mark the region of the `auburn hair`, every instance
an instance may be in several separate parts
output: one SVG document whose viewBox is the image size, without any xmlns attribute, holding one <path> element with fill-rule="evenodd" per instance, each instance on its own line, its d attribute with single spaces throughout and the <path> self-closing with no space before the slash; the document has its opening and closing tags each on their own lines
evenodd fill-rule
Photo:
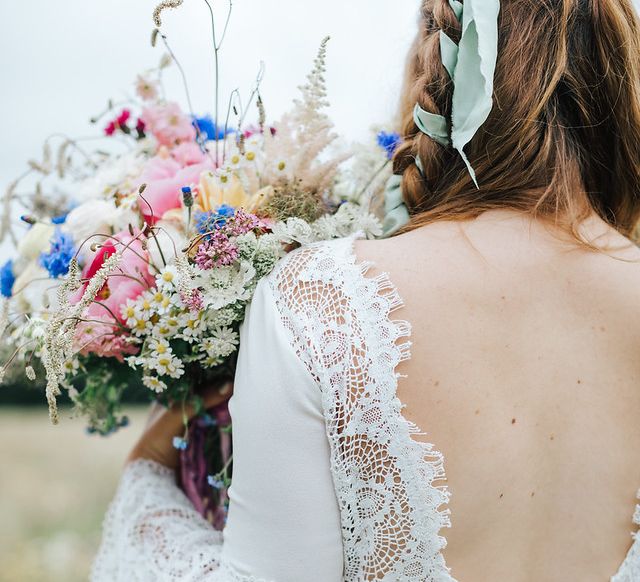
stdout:
<svg viewBox="0 0 640 582">
<path fill-rule="evenodd" d="M 579 239 L 579 224 L 594 212 L 625 236 L 632 236 L 640 217 L 640 30 L 632 0 L 503 0 L 499 20 L 499 48 L 494 90 L 494 106 L 489 118 L 465 150 L 477 174 L 480 190 L 476 188 L 458 153 L 421 133 L 413 121 L 413 108 L 417 102 L 424 110 L 450 118 L 453 84 L 441 61 L 439 35 L 441 30 L 459 43 L 462 28 L 448 0 L 423 0 L 418 35 L 410 52 L 401 106 L 403 142 L 394 156 L 394 173 L 403 175 L 403 195 L 412 218 L 408 230 L 439 220 L 464 220 L 474 218 L 487 210 L 508 208 L 551 219 L 569 229 Z M 415 159 L 419 158 L 424 171 L 419 170 Z"/>
</svg>

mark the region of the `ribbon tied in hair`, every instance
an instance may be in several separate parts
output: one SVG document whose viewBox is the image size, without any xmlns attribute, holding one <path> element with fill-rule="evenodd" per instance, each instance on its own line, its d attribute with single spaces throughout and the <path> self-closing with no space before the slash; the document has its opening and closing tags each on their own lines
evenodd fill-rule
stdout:
<svg viewBox="0 0 640 582">
<path fill-rule="evenodd" d="M 493 107 L 493 89 L 498 49 L 498 17 L 500 10 L 500 0 L 465 0 L 464 4 L 457 0 L 449 0 L 450 5 L 461 25 L 462 30 L 460 43 L 456 44 L 444 31 L 440 31 L 440 45 L 442 61 L 453 83 L 452 111 L 450 120 L 441 115 L 427 112 L 417 103 L 414 109 L 414 120 L 419 130 L 445 147 L 452 147 L 459 152 L 475 185 L 479 188 L 475 171 L 464 150 L 487 119 Z M 392 179 L 385 195 L 387 214 L 384 227 L 385 235 L 389 236 L 407 223 L 409 214 L 398 202 L 398 182 Z"/>
</svg>

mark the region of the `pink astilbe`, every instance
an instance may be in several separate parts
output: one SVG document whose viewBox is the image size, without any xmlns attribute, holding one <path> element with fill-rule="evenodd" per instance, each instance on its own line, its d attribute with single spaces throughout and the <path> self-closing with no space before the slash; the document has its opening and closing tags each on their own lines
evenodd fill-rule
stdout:
<svg viewBox="0 0 640 582">
<path fill-rule="evenodd" d="M 184 291 L 180 292 L 180 297 L 182 302 L 189 310 L 193 312 L 197 312 L 201 311 L 204 307 L 204 298 L 200 290 L 195 288 L 188 291 Z"/>
<path fill-rule="evenodd" d="M 144 109 L 142 113 L 141 118 L 144 122 L 148 131 L 152 133 L 161 145 L 174 146 L 182 142 L 187 142 L 194 141 L 196 137 L 196 131 L 189 117 L 182 111 L 177 103 L 171 102 L 161 105 L 152 105 Z"/>
<path fill-rule="evenodd" d="M 216 231 L 199 246 L 194 260 L 200 269 L 204 270 L 208 270 L 233 264 L 238 259 L 238 247 L 223 231 Z"/>
<path fill-rule="evenodd" d="M 265 230 L 268 228 L 266 223 L 254 214 L 248 213 L 239 207 L 235 213 L 234 217 L 225 225 L 224 230 L 228 236 L 239 236 L 255 230 Z"/>
</svg>

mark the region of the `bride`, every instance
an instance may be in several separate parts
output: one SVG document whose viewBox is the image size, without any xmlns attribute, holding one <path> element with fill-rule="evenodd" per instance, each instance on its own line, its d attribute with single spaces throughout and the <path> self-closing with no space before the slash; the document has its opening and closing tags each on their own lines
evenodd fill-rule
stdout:
<svg viewBox="0 0 640 582">
<path fill-rule="evenodd" d="M 288 255 L 258 288 L 244 326 L 231 410 L 234 424 L 234 479 L 225 534 L 216 533 L 195 511 L 175 483 L 177 456 L 171 439 L 182 431 L 182 411 L 157 410 L 131 455 L 104 526 L 104 539 L 91 576 L 94 581 L 319 582 L 360 581 L 561 582 L 640 582 L 640 538 L 629 535 L 640 519 L 635 497 L 640 478 L 640 252 L 629 240 L 640 217 L 640 30 L 630 0 L 503 0 L 424 0 L 418 37 L 410 54 L 402 103 L 404 142 L 394 159 L 398 189 L 388 189 L 386 240 L 364 242 L 356 237 L 304 247 Z M 227 397 L 213 391 L 209 405 Z"/>
</svg>

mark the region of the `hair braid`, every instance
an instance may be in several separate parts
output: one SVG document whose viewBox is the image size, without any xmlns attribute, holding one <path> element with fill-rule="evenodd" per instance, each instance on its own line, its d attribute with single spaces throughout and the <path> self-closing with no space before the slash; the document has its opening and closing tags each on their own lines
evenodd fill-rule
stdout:
<svg viewBox="0 0 640 582">
<path fill-rule="evenodd" d="M 461 34 L 461 25 L 447 0 L 423 0 L 418 37 L 411 52 L 407 70 L 409 87 L 405 95 L 403 133 L 405 140 L 395 156 L 394 163 L 394 173 L 403 175 L 403 194 L 411 214 L 429 209 L 430 194 L 434 186 L 433 177 L 442 175 L 442 165 L 449 161 L 454 153 L 417 129 L 411 113 L 417 102 L 425 111 L 450 118 L 453 84 L 442 62 L 440 54 L 440 38 L 439 31 L 443 31 L 455 42 L 459 42 Z M 420 170 L 416 162 L 416 158 L 420 159 L 424 174 Z"/>
</svg>

